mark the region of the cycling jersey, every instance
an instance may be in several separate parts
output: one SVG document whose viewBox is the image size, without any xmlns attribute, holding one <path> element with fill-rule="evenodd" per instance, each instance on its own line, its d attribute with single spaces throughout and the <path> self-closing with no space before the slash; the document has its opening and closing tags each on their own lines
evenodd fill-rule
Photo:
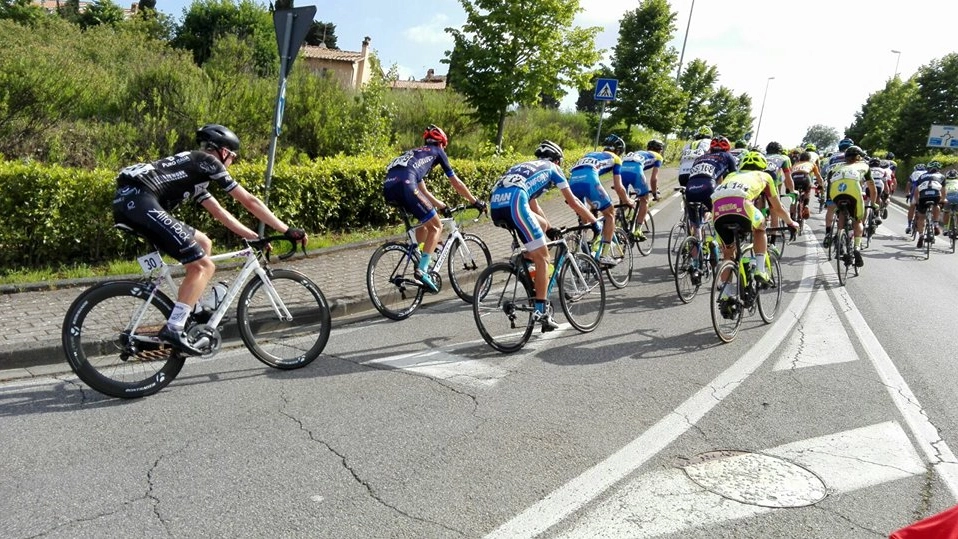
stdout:
<svg viewBox="0 0 958 539">
<path fill-rule="evenodd" d="M 614 174 L 621 175 L 622 159 L 611 151 L 589 152 L 572 166 L 569 181 L 573 194 L 581 201 L 592 203 L 600 212 L 612 204 L 611 199 L 600 182 L 599 177 L 609 172 Z"/>
<path fill-rule="evenodd" d="M 183 152 L 157 161 L 132 165 L 121 170 L 116 180 L 119 186 L 142 187 L 148 192 L 154 195 L 162 208 L 169 211 L 177 207 L 183 201 L 191 197 L 196 203 L 201 203 L 212 196 L 207 189 L 210 181 L 216 182 L 226 193 L 238 186 L 218 158 L 206 151 L 197 151 Z"/>
<path fill-rule="evenodd" d="M 441 166 L 447 177 L 452 178 L 455 174 L 442 147 L 435 145 L 427 145 L 404 152 L 401 156 L 392 160 L 386 168 L 387 174 L 383 186 L 383 196 L 388 203 L 398 206 L 411 213 L 422 223 L 435 217 L 436 211 L 432 204 L 419 187 L 419 183 L 423 182 L 426 176 L 437 164 Z"/>
<path fill-rule="evenodd" d="M 939 173 L 929 173 L 925 172 L 917 181 L 915 195 L 918 200 L 917 204 L 920 209 L 926 204 L 932 202 L 938 202 L 940 199 L 942 186 L 945 182 L 944 176 Z"/>
<path fill-rule="evenodd" d="M 713 208 L 713 225 L 717 234 L 725 245 L 730 245 L 734 239 L 732 231 L 726 226 L 733 223 L 738 223 L 747 230 L 760 228 L 764 222 L 764 217 L 761 211 L 754 207 L 754 201 L 763 195 L 768 198 L 778 198 L 778 193 L 772 177 L 766 171 L 744 171 L 733 173 L 727 176 L 724 182 L 717 186 L 711 197 Z"/>
<path fill-rule="evenodd" d="M 738 165 L 742 156 L 749 151 L 743 148 L 736 148 L 738 149 L 733 149 L 729 152 L 732 156 L 736 163 Z"/>
<path fill-rule="evenodd" d="M 766 170 L 775 180 L 776 185 L 781 185 L 784 181 L 785 178 L 784 171 L 790 171 L 792 165 L 791 160 L 788 156 L 781 154 L 771 154 L 766 156 L 766 159 L 768 166 Z"/>
<path fill-rule="evenodd" d="M 848 163 L 833 167 L 828 177 L 828 189 L 829 199 L 836 204 L 845 200 L 852 204 L 849 212 L 858 220 L 863 220 L 865 212 L 862 184 L 872 180 L 868 163 L 860 162 Z"/>
<path fill-rule="evenodd" d="M 704 138 L 689 143 L 684 147 L 680 157 L 678 177 L 679 183 L 682 187 L 686 187 L 690 172 L 695 160 L 699 157 L 706 154 L 709 150 L 711 142 L 710 138 Z"/>
<path fill-rule="evenodd" d="M 728 174 L 736 171 L 736 163 L 730 153 L 718 151 L 706 154 L 697 158 L 691 167 L 685 193 L 688 204 L 688 216 L 694 226 L 699 226 L 699 212 L 692 207 L 694 203 L 703 203 L 709 212 L 712 208 L 712 195 L 716 185 Z"/>
<path fill-rule="evenodd" d="M 793 164 L 791 171 L 792 177 L 796 191 L 804 193 L 810 191 L 814 175 L 815 165 L 814 161 L 801 161 Z"/>
<path fill-rule="evenodd" d="M 831 155 L 827 160 L 823 170 L 822 171 L 823 176 L 827 177 L 835 167 L 841 165 L 845 164 L 845 158 L 843 152 L 836 152 Z"/>
<path fill-rule="evenodd" d="M 490 202 L 490 215 L 495 225 L 518 232 L 526 248 L 531 251 L 545 244 L 544 234 L 531 208 L 529 201 L 539 196 L 549 188 L 553 186 L 563 189 L 570 187 L 557 165 L 547 160 L 537 160 L 519 164 L 512 167 L 493 184 Z"/>
<path fill-rule="evenodd" d="M 958 178 L 945 178 L 943 186 L 946 192 L 946 196 L 949 204 L 958 204 Z"/>
<path fill-rule="evenodd" d="M 658 152 L 650 151 L 636 151 L 630 153 L 622 158 L 621 175 L 623 186 L 628 193 L 630 187 L 640 196 L 644 196 L 650 192 L 650 188 L 644 174 L 644 171 L 652 168 L 660 168 L 664 159 Z"/>
</svg>

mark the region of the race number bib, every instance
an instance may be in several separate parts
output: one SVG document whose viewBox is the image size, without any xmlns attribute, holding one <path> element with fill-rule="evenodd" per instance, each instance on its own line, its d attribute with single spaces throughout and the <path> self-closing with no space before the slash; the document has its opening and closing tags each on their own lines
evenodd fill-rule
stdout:
<svg viewBox="0 0 958 539">
<path fill-rule="evenodd" d="M 414 156 L 414 153 L 411 151 L 407 151 L 402 155 L 392 160 L 386 168 L 387 171 L 397 167 L 403 167 L 407 166 Z"/>
<path fill-rule="evenodd" d="M 703 163 L 705 162 L 696 164 L 692 167 L 690 172 L 690 176 L 694 176 L 705 175 L 711 178 L 715 178 L 715 166 L 710 163 Z"/>
</svg>

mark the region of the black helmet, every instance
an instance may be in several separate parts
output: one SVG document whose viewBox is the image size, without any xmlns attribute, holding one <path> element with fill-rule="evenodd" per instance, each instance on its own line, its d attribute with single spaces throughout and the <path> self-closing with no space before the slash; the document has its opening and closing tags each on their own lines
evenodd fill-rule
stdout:
<svg viewBox="0 0 958 539">
<path fill-rule="evenodd" d="M 607 137 L 604 141 L 604 150 L 611 150 L 620 155 L 625 153 L 626 146 L 624 140 L 620 137 L 616 135 L 612 134 Z"/>
<path fill-rule="evenodd" d="M 882 165 L 881 161 L 878 157 L 874 157 L 869 160 L 868 165 L 870 167 L 881 167 Z"/>
<path fill-rule="evenodd" d="M 954 169 L 949 169 L 946 174 L 946 178 L 951 179 L 958 179 L 958 170 Z"/>
<path fill-rule="evenodd" d="M 781 154 L 783 150 L 781 144 L 777 142 L 769 142 L 766 147 L 766 154 Z"/>
<path fill-rule="evenodd" d="M 650 139 L 647 144 L 647 150 L 659 152 L 660 153 L 664 151 L 664 143 L 656 139 Z"/>
<path fill-rule="evenodd" d="M 803 151 L 799 156 L 799 161 L 811 161 L 811 155 L 809 151 Z"/>
<path fill-rule="evenodd" d="M 240 141 L 236 134 L 231 130 L 219 124 L 207 124 L 200 128 L 196 132 L 196 141 L 199 146 L 205 149 L 212 149 L 225 148 L 233 152 L 238 152 L 240 145 Z"/>
<path fill-rule="evenodd" d="M 859 146 L 853 145 L 849 145 L 844 151 L 844 155 L 846 159 L 850 159 L 856 157 L 860 157 L 864 158 L 868 155 Z"/>
<path fill-rule="evenodd" d="M 887 159 L 894 159 L 895 157 L 894 153 L 890 151 L 887 151 L 885 157 Z"/>
<path fill-rule="evenodd" d="M 941 166 L 940 162 L 939 162 L 935 160 L 928 162 L 926 166 L 927 167 L 927 171 L 932 172 L 937 172 L 940 170 Z"/>
<path fill-rule="evenodd" d="M 534 153 L 537 158 L 543 159 L 547 159 L 557 164 L 561 164 L 563 157 L 563 150 L 555 143 L 548 140 L 544 140 L 539 144 Z"/>
<path fill-rule="evenodd" d="M 747 142 L 743 140 L 740 139 L 735 141 L 734 146 L 735 149 L 746 149 L 747 147 Z"/>
</svg>

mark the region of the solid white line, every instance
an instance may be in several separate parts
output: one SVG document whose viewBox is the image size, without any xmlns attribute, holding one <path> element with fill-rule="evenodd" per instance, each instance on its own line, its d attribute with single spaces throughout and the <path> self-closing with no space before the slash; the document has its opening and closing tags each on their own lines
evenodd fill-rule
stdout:
<svg viewBox="0 0 958 539">
<path fill-rule="evenodd" d="M 847 337 L 847 333 L 841 323 L 839 315 L 828 296 L 822 291 L 817 291 L 803 316 L 799 328 L 792 332 L 784 351 L 772 370 L 796 369 L 859 360 L 857 353 Z"/>
<path fill-rule="evenodd" d="M 697 392 L 673 411 L 620 450 L 553 492 L 489 534 L 488 538 L 534 537 L 550 528 L 581 508 L 640 467 L 687 431 L 708 412 L 721 402 L 765 361 L 795 324 L 807 306 L 813 291 L 818 262 L 811 255 L 815 243 L 807 240 L 803 273 L 799 289 L 787 308 L 759 341 L 754 345 L 737 361 L 706 386 Z"/>
</svg>

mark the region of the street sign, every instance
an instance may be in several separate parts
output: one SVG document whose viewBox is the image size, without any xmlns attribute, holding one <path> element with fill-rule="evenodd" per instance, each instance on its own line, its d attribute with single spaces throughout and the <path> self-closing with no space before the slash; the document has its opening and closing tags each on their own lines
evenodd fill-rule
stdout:
<svg viewBox="0 0 958 539">
<path fill-rule="evenodd" d="M 273 14 L 273 18 L 279 52 L 281 57 L 283 72 L 288 73 L 313 22 L 317 10 L 316 6 L 304 6 L 290 9 L 276 10 Z"/>
<path fill-rule="evenodd" d="M 597 81 L 594 95 L 594 99 L 598 101 L 614 101 L 617 89 L 617 79 L 609 79 L 599 78 Z"/>
<path fill-rule="evenodd" d="M 933 125 L 930 130 L 928 140 L 926 146 L 930 147 L 949 148 L 953 149 L 958 148 L 958 126 Z"/>
</svg>

